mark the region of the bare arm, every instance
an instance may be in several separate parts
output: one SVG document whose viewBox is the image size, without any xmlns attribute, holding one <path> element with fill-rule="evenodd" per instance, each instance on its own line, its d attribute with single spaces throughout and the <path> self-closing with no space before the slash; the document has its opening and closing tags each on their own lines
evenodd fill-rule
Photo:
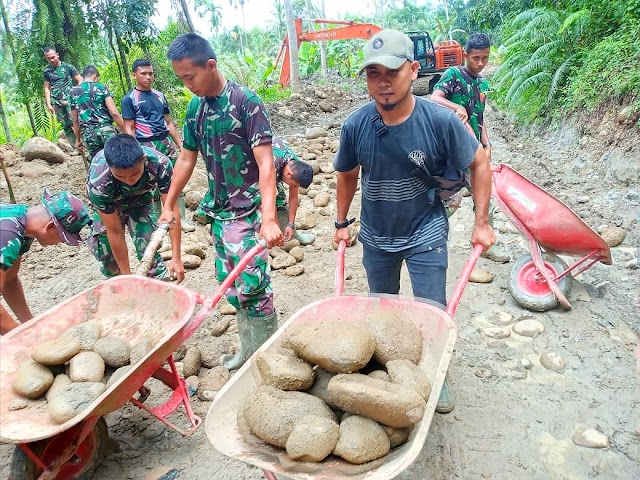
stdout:
<svg viewBox="0 0 640 480">
<path fill-rule="evenodd" d="M 83 151 L 84 147 L 82 142 L 80 129 L 79 124 L 79 119 L 78 110 L 73 107 L 71 111 L 72 119 L 72 124 L 73 130 L 75 134 L 76 140 L 76 147 L 79 151 Z"/>
<path fill-rule="evenodd" d="M 186 149 L 182 149 L 173 168 L 173 174 L 170 189 L 163 202 L 163 210 L 159 219 L 159 223 L 167 222 L 173 228 L 175 222 L 179 222 L 179 215 L 174 214 L 177 203 L 177 199 L 188 182 L 192 174 L 196 164 L 198 152 Z"/>
<path fill-rule="evenodd" d="M 288 224 L 284 232 L 285 236 L 285 241 L 289 241 L 292 237 L 294 233 L 294 227 L 290 227 L 289 225 L 295 225 L 295 220 L 299 203 L 299 187 L 289 185 L 288 202 Z"/>
<path fill-rule="evenodd" d="M 133 119 L 124 119 L 123 122 L 124 127 L 123 129 L 123 133 L 125 133 L 135 137 L 135 120 Z"/>
<path fill-rule="evenodd" d="M 33 316 L 27 304 L 22 285 L 18 275 L 22 257 L 19 257 L 9 270 L 0 270 L 0 292 L 10 308 L 19 320 L 23 322 L 30 320 Z M 19 325 L 17 324 L 4 307 L 0 306 L 0 333 L 3 334 Z"/>
<path fill-rule="evenodd" d="M 347 172 L 338 172 L 337 175 L 337 222 L 343 222 L 347 220 L 349 210 L 357 188 L 358 179 L 360 170 L 358 166 Z M 347 227 L 336 229 L 334 240 L 337 243 L 344 239 L 349 246 L 349 232 Z"/>
<path fill-rule="evenodd" d="M 182 147 L 182 143 L 174 124 L 169 114 L 164 114 L 164 118 L 167 124 L 169 132 L 169 134 L 176 145 L 180 150 Z"/>
<path fill-rule="evenodd" d="M 44 83 L 44 87 L 45 99 L 47 108 L 52 115 L 54 114 L 54 110 L 52 105 L 51 102 L 51 97 L 50 82 L 45 80 Z"/>
<path fill-rule="evenodd" d="M 117 109 L 112 97 L 107 97 L 105 100 L 105 105 L 111 116 L 118 126 L 122 132 L 125 130 L 124 126 L 124 122 L 122 117 Z"/>
<path fill-rule="evenodd" d="M 74 76 L 73 79 L 76 85 L 78 85 L 82 83 L 84 79 L 83 78 L 79 73 L 78 75 Z"/>
<path fill-rule="evenodd" d="M 128 252 L 124 234 L 124 230 L 117 213 L 116 212 L 108 214 L 102 212 L 98 212 L 101 220 L 106 229 L 107 238 L 115 260 L 119 268 L 121 274 L 131 274 Z"/>
<path fill-rule="evenodd" d="M 490 141 L 488 136 L 488 132 L 486 126 L 486 120 L 484 120 L 484 122 L 482 126 L 481 137 L 481 142 L 483 146 L 485 153 L 487 156 L 489 160 L 489 162 L 491 162 L 492 156 L 492 149 Z"/>
<path fill-rule="evenodd" d="M 282 244 L 284 238 L 277 221 L 275 201 L 276 197 L 276 176 L 271 142 L 254 147 L 252 150 L 258 166 L 259 172 L 259 183 L 261 198 L 262 222 L 260 230 L 260 234 L 267 242 L 269 248 Z"/>
<path fill-rule="evenodd" d="M 444 91 L 435 89 L 431 95 L 431 100 L 453 111 L 464 124 L 468 121 L 468 116 L 466 110 L 463 106 L 457 104 L 447 99 Z"/>
<path fill-rule="evenodd" d="M 471 176 L 471 183 L 475 208 L 475 220 L 471 240 L 472 244 L 481 243 L 484 247 L 485 252 L 496 240 L 495 233 L 489 223 L 489 202 L 491 194 L 492 183 L 490 167 L 489 161 L 481 144 L 477 149 L 473 160 L 470 166 Z"/>
<path fill-rule="evenodd" d="M 171 240 L 172 252 L 172 259 L 168 266 L 171 277 L 176 279 L 179 284 L 185 279 L 185 271 L 183 263 L 181 259 L 181 237 L 180 214 L 177 204 L 174 204 L 173 210 L 173 214 L 176 221 L 175 228 L 171 228 L 169 231 L 169 235 Z M 164 206 L 165 202 L 166 204 L 167 194 L 161 194 L 160 196 Z"/>
</svg>

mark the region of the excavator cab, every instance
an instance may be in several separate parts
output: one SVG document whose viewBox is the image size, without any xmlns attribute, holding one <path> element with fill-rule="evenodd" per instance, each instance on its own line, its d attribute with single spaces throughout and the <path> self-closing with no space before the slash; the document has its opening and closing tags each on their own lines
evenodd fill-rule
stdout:
<svg viewBox="0 0 640 480">
<path fill-rule="evenodd" d="M 419 75 L 421 76 L 433 72 L 436 68 L 436 58 L 434 45 L 429 33 L 422 31 L 416 31 L 412 32 L 406 32 L 413 42 L 414 50 L 414 59 L 420 64 Z"/>
</svg>

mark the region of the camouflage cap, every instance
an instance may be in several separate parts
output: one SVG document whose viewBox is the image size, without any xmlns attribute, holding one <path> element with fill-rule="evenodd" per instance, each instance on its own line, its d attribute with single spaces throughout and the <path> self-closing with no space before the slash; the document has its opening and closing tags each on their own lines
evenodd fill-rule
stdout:
<svg viewBox="0 0 640 480">
<path fill-rule="evenodd" d="M 46 187 L 42 197 L 42 204 L 50 215 L 58 231 L 61 241 L 69 245 L 76 246 L 84 242 L 79 233 L 83 227 L 92 222 L 89 213 L 81 199 L 72 194 L 68 191 L 64 191 L 52 195 Z"/>
</svg>

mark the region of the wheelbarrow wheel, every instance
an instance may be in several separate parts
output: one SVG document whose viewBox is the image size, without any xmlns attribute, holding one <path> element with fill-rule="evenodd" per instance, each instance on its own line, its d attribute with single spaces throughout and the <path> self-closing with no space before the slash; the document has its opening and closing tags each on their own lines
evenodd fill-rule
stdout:
<svg viewBox="0 0 640 480">
<path fill-rule="evenodd" d="M 558 306 L 558 301 L 535 265 L 531 255 L 524 255 L 515 262 L 511 271 L 509 286 L 509 292 L 517 303 L 528 310 L 541 312 L 550 310 Z M 547 271 L 556 278 L 564 272 L 568 267 L 567 263 L 555 254 L 543 253 L 542 258 Z M 571 291 L 572 279 L 570 275 L 566 275 L 558 280 L 558 289 L 566 296 Z"/>
<path fill-rule="evenodd" d="M 56 477 L 56 480 L 89 480 L 102 459 L 106 454 L 110 445 L 107 425 L 104 418 L 99 418 L 93 430 L 79 446 L 75 454 L 63 467 Z M 42 474 L 42 470 L 32 461 L 20 447 L 16 446 L 12 458 L 9 479 L 14 480 L 35 480 Z M 62 450 L 67 446 L 67 440 L 60 438 L 68 432 L 63 433 L 51 438 L 28 444 L 32 450 L 45 464 L 49 464 L 57 458 Z"/>
</svg>

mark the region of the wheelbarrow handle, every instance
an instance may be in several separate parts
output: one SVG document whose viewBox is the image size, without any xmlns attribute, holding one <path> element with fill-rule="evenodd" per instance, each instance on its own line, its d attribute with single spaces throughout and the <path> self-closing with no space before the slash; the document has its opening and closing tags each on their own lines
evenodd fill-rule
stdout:
<svg viewBox="0 0 640 480">
<path fill-rule="evenodd" d="M 345 240 L 341 240 L 338 245 L 337 254 L 337 262 L 335 276 L 336 293 L 334 294 L 337 296 L 341 296 L 343 292 L 344 288 L 345 274 L 345 260 L 346 242 Z"/>
<path fill-rule="evenodd" d="M 455 312 L 457 308 L 472 271 L 476 263 L 483 251 L 483 246 L 480 244 L 475 244 L 471 253 L 465 264 L 460 276 L 455 285 L 453 294 L 447 303 L 446 311 L 450 318 L 454 318 Z"/>
<path fill-rule="evenodd" d="M 267 248 L 267 244 L 264 239 L 260 239 L 257 244 L 244 254 L 232 270 L 214 292 L 210 297 L 206 297 L 202 306 L 193 320 L 189 322 L 183 330 L 183 337 L 182 342 L 186 341 L 197 330 L 232 284 L 244 269 L 249 262 L 257 255 Z"/>
</svg>

